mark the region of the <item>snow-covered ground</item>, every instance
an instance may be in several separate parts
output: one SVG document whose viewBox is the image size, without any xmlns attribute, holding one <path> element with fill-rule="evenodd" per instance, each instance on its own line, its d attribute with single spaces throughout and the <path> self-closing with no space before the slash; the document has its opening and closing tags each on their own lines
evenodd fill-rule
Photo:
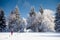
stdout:
<svg viewBox="0 0 60 40">
<path fill-rule="evenodd" d="M 60 40 L 60 34 L 58 33 L 13 33 L 13 35 L 10 34 L 12 33 L 0 33 L 0 40 Z"/>
</svg>

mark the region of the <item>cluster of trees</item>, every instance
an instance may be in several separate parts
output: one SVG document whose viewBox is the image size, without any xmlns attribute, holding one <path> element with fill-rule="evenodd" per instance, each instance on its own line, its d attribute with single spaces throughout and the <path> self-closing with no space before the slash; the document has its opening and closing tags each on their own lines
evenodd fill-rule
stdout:
<svg viewBox="0 0 60 40">
<path fill-rule="evenodd" d="M 28 17 L 26 20 L 25 18 L 21 18 L 20 13 L 19 13 L 19 9 L 17 5 L 16 8 L 13 11 L 11 11 L 10 15 L 7 22 L 5 16 L 4 16 L 4 11 L 2 9 L 0 9 L 0 32 L 11 32 L 12 30 L 13 32 L 60 32 L 60 21 L 59 20 L 60 20 L 60 4 L 58 5 L 58 7 L 57 7 L 57 12 L 56 12 L 56 15 L 54 19 L 53 16 L 51 16 L 51 14 L 49 14 L 49 12 L 47 12 L 48 13 L 48 15 L 44 15 L 45 11 L 48 11 L 48 10 L 46 10 L 44 11 L 42 7 L 41 6 L 38 14 L 35 12 L 35 8 L 33 7 L 32 7 Z M 54 20 L 55 19 L 55 20 Z"/>
</svg>

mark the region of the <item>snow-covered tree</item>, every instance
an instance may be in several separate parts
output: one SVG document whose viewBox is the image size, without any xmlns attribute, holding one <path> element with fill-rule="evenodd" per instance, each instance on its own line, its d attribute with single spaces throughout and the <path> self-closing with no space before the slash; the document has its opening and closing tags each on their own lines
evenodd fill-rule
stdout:
<svg viewBox="0 0 60 40">
<path fill-rule="evenodd" d="M 54 27 L 54 20 L 52 16 L 51 16 L 53 12 L 49 10 L 43 10 L 43 12 L 41 12 L 41 11 L 39 12 L 44 14 L 40 15 L 41 19 L 40 18 L 41 22 L 41 26 L 40 24 L 39 29 L 40 30 L 43 32 L 55 32 Z M 42 9 L 41 8 L 41 10 L 42 10 Z"/>
<path fill-rule="evenodd" d="M 14 32 L 16 32 L 20 31 L 21 27 L 20 22 L 21 24 L 21 20 L 18 7 L 16 6 L 15 10 L 11 12 L 10 16 L 9 17 L 8 27 L 9 25 L 9 31 L 13 31 L 11 30 L 12 28 Z"/>
<path fill-rule="evenodd" d="M 36 17 L 36 12 L 34 11 L 34 7 L 31 8 L 31 13 L 30 11 L 29 16 L 27 20 L 27 29 L 28 29 L 33 32 L 37 32 L 38 31 L 36 26 L 36 22 L 35 24 L 34 21 Z"/>
<path fill-rule="evenodd" d="M 4 12 L 1 8 L 0 10 L 0 32 L 4 32 L 6 27 L 6 22 L 4 14 Z"/>
<path fill-rule="evenodd" d="M 55 21 L 55 28 L 56 32 L 60 32 L 60 4 L 58 4 L 56 12 Z"/>
</svg>

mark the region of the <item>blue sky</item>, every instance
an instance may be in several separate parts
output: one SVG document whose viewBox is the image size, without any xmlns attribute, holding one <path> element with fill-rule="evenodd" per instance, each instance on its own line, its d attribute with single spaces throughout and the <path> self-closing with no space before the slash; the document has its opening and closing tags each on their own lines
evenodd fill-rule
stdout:
<svg viewBox="0 0 60 40">
<path fill-rule="evenodd" d="M 21 17 L 25 17 L 26 19 L 28 12 L 29 14 L 31 6 L 34 6 L 35 7 L 35 11 L 37 11 L 38 13 L 40 5 L 43 5 L 41 6 L 45 9 L 50 9 L 54 11 L 55 11 L 58 3 L 60 3 L 60 0 L 0 0 L 0 8 L 4 9 L 5 15 L 8 16 L 13 9 L 14 11 L 15 6 L 18 5 L 19 9 L 19 10 Z"/>
</svg>

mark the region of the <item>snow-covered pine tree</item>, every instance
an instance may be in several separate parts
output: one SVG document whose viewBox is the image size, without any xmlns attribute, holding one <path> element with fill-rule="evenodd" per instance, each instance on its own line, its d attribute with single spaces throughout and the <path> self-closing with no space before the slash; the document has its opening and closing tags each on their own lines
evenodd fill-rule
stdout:
<svg viewBox="0 0 60 40">
<path fill-rule="evenodd" d="M 38 25 L 39 28 L 38 28 L 39 29 L 39 32 L 54 32 L 55 30 L 54 30 L 54 22 L 53 19 L 51 15 L 52 12 L 50 10 L 43 10 L 43 8 L 42 7 L 40 7 L 40 12 L 39 15 L 37 15 L 38 16 L 37 18 L 38 18 L 39 21 L 38 23 L 39 25 Z M 39 16 L 40 15 L 40 16 Z"/>
<path fill-rule="evenodd" d="M 1 8 L 0 10 L 0 32 L 4 32 L 6 27 L 6 22 L 4 14 L 4 12 Z"/>
<path fill-rule="evenodd" d="M 21 27 L 20 22 L 21 24 L 21 20 L 19 12 L 18 6 L 16 6 L 15 10 L 11 12 L 10 16 L 9 17 L 9 21 L 8 25 L 9 27 L 9 31 L 13 31 L 11 30 L 12 28 L 14 32 L 16 32 L 20 31 Z"/>
<path fill-rule="evenodd" d="M 56 12 L 55 21 L 55 28 L 56 32 L 60 32 L 60 4 L 58 4 Z"/>
<path fill-rule="evenodd" d="M 31 7 L 31 12 L 30 10 L 29 16 L 27 20 L 27 29 L 28 29 L 33 32 L 37 32 L 36 24 L 34 20 L 35 20 L 36 16 L 36 12 L 33 10 L 35 10 L 34 7 Z"/>
</svg>

